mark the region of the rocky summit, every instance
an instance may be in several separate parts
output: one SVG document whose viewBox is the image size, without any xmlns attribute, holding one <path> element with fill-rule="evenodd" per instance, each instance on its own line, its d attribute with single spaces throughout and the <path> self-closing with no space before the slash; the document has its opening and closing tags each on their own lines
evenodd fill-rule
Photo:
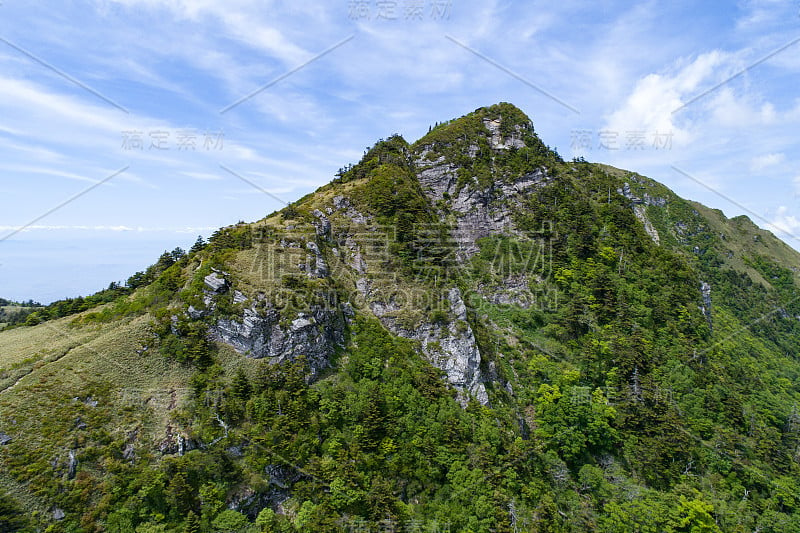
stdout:
<svg viewBox="0 0 800 533">
<path fill-rule="evenodd" d="M 800 254 L 744 217 L 734 217 L 681 198 L 648 176 L 582 160 L 565 161 L 539 138 L 530 119 L 512 104 L 500 103 L 436 125 L 412 145 L 397 134 L 377 142 L 358 163 L 341 168 L 329 184 L 261 220 L 224 227 L 186 251 L 166 252 L 148 269 L 97 294 L 28 309 L 0 333 L 0 529 L 7 531 L 99 532 L 336 531 L 800 531 L 800 360 Z"/>
</svg>

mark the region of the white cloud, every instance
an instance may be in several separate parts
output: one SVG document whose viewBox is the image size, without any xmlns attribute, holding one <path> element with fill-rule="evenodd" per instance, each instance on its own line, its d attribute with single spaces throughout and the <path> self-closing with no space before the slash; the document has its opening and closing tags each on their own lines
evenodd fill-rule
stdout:
<svg viewBox="0 0 800 533">
<path fill-rule="evenodd" d="M 277 26 L 272 17 L 280 7 L 271 2 L 219 2 L 211 0 L 115 0 L 119 3 L 131 7 L 145 6 L 154 10 L 167 10 L 178 20 L 187 19 L 199 24 L 205 17 L 218 21 L 226 31 L 227 37 L 235 39 L 244 44 L 263 51 L 287 64 L 296 64 L 309 59 L 311 54 L 291 41 Z"/>
<path fill-rule="evenodd" d="M 769 224 L 767 224 L 767 229 L 779 236 L 790 241 L 796 248 L 800 243 L 798 242 L 800 235 L 800 220 L 794 215 L 789 213 L 789 209 L 785 206 L 780 206 Z"/>
<path fill-rule="evenodd" d="M 768 154 L 760 155 L 751 160 L 750 169 L 754 172 L 760 172 L 775 166 L 779 165 L 785 161 L 786 157 L 784 153 L 770 153 Z"/>
<path fill-rule="evenodd" d="M 156 232 L 190 233 L 214 230 L 219 228 L 207 226 L 188 227 L 150 227 L 118 225 L 97 225 L 93 226 L 85 225 L 33 225 L 22 227 L 18 226 L 0 225 L 0 231 L 18 231 L 22 233 L 40 231 L 76 231 L 99 232 L 137 232 L 141 233 Z"/>
<path fill-rule="evenodd" d="M 617 132 L 621 135 L 625 132 L 640 131 L 650 134 L 661 133 L 672 133 L 675 145 L 687 145 L 695 136 L 690 123 L 680 127 L 676 120 L 676 111 L 685 105 L 702 84 L 712 77 L 725 59 L 726 55 L 716 50 L 699 56 L 693 61 L 679 68 L 674 73 L 648 74 L 639 80 L 623 105 L 609 115 L 604 129 Z"/>
</svg>

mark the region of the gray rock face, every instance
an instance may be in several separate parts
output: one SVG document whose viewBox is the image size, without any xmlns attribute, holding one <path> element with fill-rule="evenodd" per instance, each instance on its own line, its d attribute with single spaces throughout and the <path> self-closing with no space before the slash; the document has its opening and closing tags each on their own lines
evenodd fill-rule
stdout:
<svg viewBox="0 0 800 533">
<path fill-rule="evenodd" d="M 454 319 L 449 324 L 431 323 L 424 323 L 412 330 L 401 327 L 396 320 L 387 314 L 400 308 L 391 303 L 371 302 L 371 308 L 389 330 L 398 336 L 419 341 L 423 352 L 432 364 L 445 372 L 449 383 L 459 391 L 459 401 L 465 406 L 469 395 L 474 396 L 481 404 L 488 405 L 488 397 L 480 371 L 481 357 L 473 332 L 467 321 L 466 307 L 459 288 L 452 288 L 448 293 L 451 315 Z"/>
<path fill-rule="evenodd" d="M 517 200 L 519 195 L 538 185 L 545 183 L 549 178 L 544 171 L 540 170 L 526 174 L 518 179 L 507 183 L 494 183 L 487 189 L 481 189 L 476 182 L 458 189 L 458 166 L 445 162 L 443 157 L 431 163 L 420 156 L 416 163 L 420 170 L 417 175 L 423 190 L 434 204 L 446 198 L 450 198 L 450 207 L 458 218 L 452 236 L 458 247 L 457 258 L 463 261 L 480 251 L 475 241 L 492 234 L 516 231 L 511 219 L 510 206 Z"/>
<path fill-rule="evenodd" d="M 243 355 L 254 358 L 268 358 L 275 363 L 292 360 L 300 356 L 305 356 L 315 376 L 319 370 L 329 366 L 329 359 L 338 347 L 344 344 L 345 312 L 337 307 L 325 304 L 312 306 L 309 311 L 297 315 L 290 321 L 270 302 L 263 301 L 261 293 L 254 303 L 244 309 L 241 317 L 220 319 L 209 327 L 209 334 L 213 340 L 227 344 Z M 205 283 L 208 288 L 206 305 L 208 309 L 201 311 L 190 307 L 187 312 L 193 319 L 205 316 L 215 308 L 214 297 L 230 290 L 230 283 L 224 278 L 225 272 L 214 272 L 205 278 Z M 317 244 L 311 240 L 306 246 L 310 253 L 306 270 L 310 277 L 328 277 L 328 267 Z M 233 292 L 233 303 L 240 304 L 251 300 L 238 290 Z"/>
<path fill-rule="evenodd" d="M 333 198 L 333 204 L 335 209 L 339 210 L 344 209 L 350 206 L 350 201 L 345 196 L 338 195 Z"/>
<path fill-rule="evenodd" d="M 312 214 L 318 220 L 315 220 L 314 225 L 316 229 L 316 234 L 321 237 L 329 237 L 331 229 L 331 225 L 330 221 L 322 212 L 318 210 L 314 210 Z"/>
<path fill-rule="evenodd" d="M 0 431 L 0 445 L 7 445 L 14 439 L 5 433 Z"/>
<path fill-rule="evenodd" d="M 122 452 L 123 460 L 130 461 L 136 458 L 135 447 L 133 443 L 127 443 Z"/>
<path fill-rule="evenodd" d="M 701 282 L 701 290 L 703 302 L 701 309 L 702 312 L 708 322 L 710 327 L 711 327 L 713 331 L 713 325 L 711 312 L 712 308 L 711 293 L 711 286 L 706 282 Z"/>
<path fill-rule="evenodd" d="M 645 209 L 643 205 L 634 205 L 633 207 L 634 213 L 636 217 L 643 225 L 646 232 L 651 238 L 655 244 L 660 245 L 660 236 L 658 232 L 652 224 L 646 214 Z"/>
<path fill-rule="evenodd" d="M 307 257 L 307 269 L 309 277 L 320 278 L 328 277 L 329 273 L 328 266 L 317 244 L 310 240 L 306 245 L 307 249 L 313 254 Z"/>
<path fill-rule="evenodd" d="M 213 272 L 205 277 L 204 282 L 205 284 L 211 292 L 216 293 L 221 293 L 226 291 L 228 287 L 228 281 L 217 272 Z"/>
<path fill-rule="evenodd" d="M 78 462 L 76 457 L 75 450 L 69 450 L 68 466 L 68 470 L 67 475 L 68 479 L 74 479 L 77 470 Z"/>
<path fill-rule="evenodd" d="M 626 182 L 623 187 L 617 190 L 618 193 L 630 200 L 635 205 L 639 205 L 663 207 L 667 204 L 667 199 L 660 197 L 652 197 L 646 192 L 640 197 L 633 194 L 630 184 Z"/>
<path fill-rule="evenodd" d="M 643 225 L 646 232 L 656 244 L 660 244 L 660 237 L 657 231 L 648 218 L 646 214 L 645 206 L 653 206 L 664 207 L 668 201 L 664 198 L 656 197 L 651 197 L 646 191 L 641 198 L 633 194 L 630 184 L 626 181 L 621 189 L 617 189 L 617 192 L 626 198 L 631 201 L 632 206 L 635 216 Z"/>
<path fill-rule="evenodd" d="M 490 133 L 490 145 L 495 149 L 505 150 L 511 148 L 522 148 L 526 146 L 522 139 L 522 135 L 520 130 L 520 126 L 515 126 L 515 132 L 511 133 L 510 137 L 504 138 L 502 137 L 501 128 L 501 120 L 497 119 L 484 119 L 483 123 Z"/>
<path fill-rule="evenodd" d="M 301 313 L 287 325 L 281 323 L 281 313 L 268 304 L 264 311 L 260 312 L 253 306 L 245 309 L 241 319 L 221 319 L 209 329 L 213 339 L 231 346 L 239 353 L 255 358 L 267 358 L 276 363 L 292 360 L 300 356 L 305 356 L 314 374 L 329 365 L 329 360 L 337 348 L 344 344 L 345 315 L 342 310 L 318 306 L 305 313 Z"/>
<path fill-rule="evenodd" d="M 334 207 L 338 210 L 344 211 L 344 213 L 353 223 L 363 225 L 367 224 L 371 218 L 364 215 L 352 207 L 349 199 L 340 195 L 334 197 L 333 200 Z"/>
</svg>

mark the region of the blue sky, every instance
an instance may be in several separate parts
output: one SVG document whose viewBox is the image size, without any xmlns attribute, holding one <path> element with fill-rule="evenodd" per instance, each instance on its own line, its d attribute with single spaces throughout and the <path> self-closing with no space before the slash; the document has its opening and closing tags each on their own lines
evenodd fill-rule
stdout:
<svg viewBox="0 0 800 533">
<path fill-rule="evenodd" d="M 396 132 L 412 141 L 424 134 L 430 125 L 500 101 L 512 102 L 528 114 L 543 140 L 567 158 L 579 156 L 633 170 L 659 180 L 683 196 L 723 210 L 728 216 L 745 214 L 800 249 L 800 134 L 800 0 L 723 2 L 591 2 L 387 0 L 309 2 L 148 0 L 42 1 L 1 0 L 0 13 L 0 297 L 46 301 L 93 292 L 152 263 L 163 250 L 191 246 L 197 236 L 240 220 L 253 221 L 281 207 L 277 197 L 290 202 L 328 182 L 339 167 L 358 161 L 365 147 Z M 222 167 L 258 185 L 254 187 Z"/>
</svg>

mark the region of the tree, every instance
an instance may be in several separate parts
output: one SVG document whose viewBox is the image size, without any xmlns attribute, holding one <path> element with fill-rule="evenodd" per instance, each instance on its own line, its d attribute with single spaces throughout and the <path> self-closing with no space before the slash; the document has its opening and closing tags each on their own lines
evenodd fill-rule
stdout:
<svg viewBox="0 0 800 533">
<path fill-rule="evenodd" d="M 171 507 L 182 515 L 191 509 L 194 505 L 194 501 L 193 490 L 191 486 L 187 481 L 185 474 L 182 472 L 177 472 L 172 478 L 169 485 L 168 494 L 169 502 Z"/>
<path fill-rule="evenodd" d="M 27 521 L 23 518 L 25 514 L 15 501 L 5 494 L 0 492 L 0 531 L 7 532 L 12 532 L 19 531 L 27 525 Z"/>
<path fill-rule="evenodd" d="M 200 251 L 206 246 L 206 242 L 202 236 L 198 235 L 197 239 L 193 245 L 190 249 L 189 253 L 191 254 L 195 254 Z"/>
<path fill-rule="evenodd" d="M 200 533 L 201 529 L 201 522 L 199 518 L 193 511 L 189 511 L 187 515 L 186 520 L 184 526 L 183 533 Z"/>
<path fill-rule="evenodd" d="M 231 386 L 234 397 L 244 400 L 248 399 L 252 391 L 252 387 L 246 374 L 242 368 L 239 368 L 234 378 Z"/>
<path fill-rule="evenodd" d="M 256 524 L 262 532 L 270 532 L 274 531 L 278 523 L 276 513 L 270 508 L 263 508 L 259 513 L 256 519 Z"/>
<path fill-rule="evenodd" d="M 236 533 L 243 529 L 248 523 L 247 517 L 237 511 L 230 509 L 226 509 L 217 515 L 217 517 L 213 520 L 212 525 L 215 529 L 221 533 Z"/>
<path fill-rule="evenodd" d="M 175 249 L 170 252 L 170 255 L 175 262 L 179 261 L 181 259 L 186 256 L 186 252 L 181 248 L 180 247 L 176 247 Z"/>
</svg>

